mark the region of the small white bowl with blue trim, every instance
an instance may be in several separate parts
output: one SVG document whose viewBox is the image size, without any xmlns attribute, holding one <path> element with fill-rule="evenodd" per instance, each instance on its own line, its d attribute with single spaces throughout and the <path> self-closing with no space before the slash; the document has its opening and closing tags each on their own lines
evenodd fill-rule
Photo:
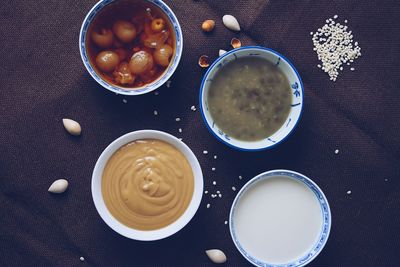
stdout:
<svg viewBox="0 0 400 267">
<path fill-rule="evenodd" d="M 271 49 L 259 46 L 246 46 L 229 51 L 216 60 L 209 68 L 203 78 L 200 88 L 199 103 L 202 116 L 208 129 L 217 139 L 229 146 L 239 150 L 250 151 L 256 151 L 271 148 L 280 143 L 289 136 L 295 128 L 301 116 L 304 99 L 304 91 L 302 81 L 298 72 L 292 63 L 282 55 Z M 214 121 L 209 111 L 207 98 L 211 82 L 219 70 L 225 65 L 234 60 L 243 57 L 260 57 L 269 61 L 276 65 L 286 76 L 290 84 L 293 95 L 290 112 L 286 120 L 279 130 L 270 136 L 258 141 L 244 141 L 236 139 L 230 136 L 218 127 Z"/>
<path fill-rule="evenodd" d="M 300 173 L 288 170 L 272 170 L 260 174 L 249 181 L 241 188 L 233 202 L 230 213 L 229 222 L 231 236 L 235 245 L 241 254 L 251 263 L 256 266 L 269 267 L 296 267 L 305 266 L 317 257 L 324 247 L 329 237 L 332 222 L 329 204 L 323 192 L 311 179 Z"/>
<path fill-rule="evenodd" d="M 157 79 L 151 83 L 143 86 L 132 89 L 130 89 L 112 84 L 100 76 L 90 62 L 88 52 L 86 46 L 87 35 L 90 25 L 101 10 L 109 5 L 119 1 L 127 1 L 125 0 L 99 0 L 88 13 L 82 24 L 79 37 L 79 47 L 82 60 L 87 70 L 94 80 L 106 89 L 118 94 L 129 95 L 140 95 L 148 93 L 155 90 L 161 86 L 167 81 L 168 81 L 175 71 L 181 58 L 183 49 L 183 36 L 181 28 L 177 18 L 171 9 L 161 0 L 141 0 L 141 2 L 148 3 L 156 6 L 164 12 L 172 24 L 175 36 L 175 52 L 171 60 L 171 62 L 164 73 Z M 136 0 L 131 2 L 137 2 Z"/>
</svg>

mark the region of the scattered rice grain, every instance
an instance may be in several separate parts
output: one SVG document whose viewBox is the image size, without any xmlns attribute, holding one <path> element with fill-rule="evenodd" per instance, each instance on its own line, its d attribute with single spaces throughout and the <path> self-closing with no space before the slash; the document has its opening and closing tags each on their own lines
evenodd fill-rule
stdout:
<svg viewBox="0 0 400 267">
<path fill-rule="evenodd" d="M 83 261 L 81 262 L 85 261 L 85 258 L 84 257 L 80 257 L 80 261 Z"/>
<path fill-rule="evenodd" d="M 154 110 L 153 113 L 156 117 L 158 115 L 158 111 L 156 110 Z"/>
<path fill-rule="evenodd" d="M 213 181 L 213 185 L 216 185 L 216 181 Z"/>
<path fill-rule="evenodd" d="M 236 187 L 232 186 L 232 190 L 235 191 L 236 191 Z"/>
<path fill-rule="evenodd" d="M 208 152 L 209 151 L 205 150 L 204 149 L 203 154 L 208 154 Z"/>
<path fill-rule="evenodd" d="M 128 101 L 126 99 L 122 99 L 122 102 L 126 104 Z"/>
<path fill-rule="evenodd" d="M 339 15 L 335 15 L 333 20 L 331 19 L 326 20 L 326 24 L 315 32 L 312 37 L 314 47 L 313 50 L 316 51 L 318 58 L 322 63 L 321 69 L 329 75 L 331 81 L 336 81 L 337 77 L 338 77 L 340 68 L 344 64 L 350 65 L 355 59 L 361 56 L 361 49 L 358 45 L 358 41 L 353 43 L 353 36 L 351 31 L 348 31 L 348 26 L 345 26 L 336 21 Z"/>
<path fill-rule="evenodd" d="M 337 149 L 333 152 L 336 154 L 339 154 L 339 149 Z"/>
<path fill-rule="evenodd" d="M 179 122 L 180 121 L 182 120 L 178 117 L 174 119 L 176 120 L 175 121 Z"/>
<path fill-rule="evenodd" d="M 347 190 L 347 195 L 349 195 L 353 192 L 350 190 L 348 192 Z"/>
<path fill-rule="evenodd" d="M 206 209 L 210 208 L 210 204 L 208 203 L 206 207 L 208 208 Z"/>
</svg>

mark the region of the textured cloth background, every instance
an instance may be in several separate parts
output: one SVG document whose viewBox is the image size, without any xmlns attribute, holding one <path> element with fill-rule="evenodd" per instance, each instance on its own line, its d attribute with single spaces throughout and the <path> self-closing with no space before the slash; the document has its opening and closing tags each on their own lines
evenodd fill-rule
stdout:
<svg viewBox="0 0 400 267">
<path fill-rule="evenodd" d="M 178 69 L 172 78 L 172 88 L 161 87 L 157 96 L 153 94 L 137 97 L 118 96 L 103 89 L 87 73 L 81 61 L 78 48 L 78 34 L 84 17 L 96 1 L 63 1 L 49 0 L 25 1 L 3 0 L 0 6 L 0 223 L 0 266 L 212 266 L 204 252 L 208 248 L 219 248 L 226 252 L 228 259 L 226 266 L 250 266 L 233 245 L 226 221 L 235 195 L 231 187 L 239 188 L 252 177 L 266 170 L 285 168 L 300 172 L 312 178 L 324 191 L 331 205 L 333 223 L 330 237 L 324 250 L 310 266 L 397 266 L 400 247 L 400 27 L 400 2 L 396 0 L 320 0 L 220 1 L 166 0 L 180 21 L 184 35 L 184 53 Z M 196 216 L 181 232 L 167 239 L 155 242 L 136 242 L 118 235 L 105 224 L 95 210 L 90 191 L 91 174 L 97 158 L 107 145 L 122 134 L 139 129 L 159 129 L 183 138 L 197 155 L 203 169 L 206 190 L 221 190 L 223 199 L 210 200 L 210 195 L 205 195 Z M 207 130 L 198 111 L 192 112 L 189 107 L 198 104 L 199 85 L 205 70 L 197 66 L 198 57 L 204 53 L 215 59 L 220 48 L 228 50 L 231 37 L 239 37 L 245 45 L 260 45 L 272 48 L 287 56 L 297 67 L 305 85 L 305 104 L 302 119 L 293 135 L 282 144 L 271 150 L 254 153 L 237 152 L 218 142 Z M 355 71 L 345 70 L 334 84 L 317 66 L 318 62 L 309 33 L 322 26 L 327 18 L 339 14 L 339 20 L 349 19 L 349 26 L 362 49 L 363 56 L 354 63 Z M 61 121 L 63 117 L 75 119 L 83 126 L 83 135 L 77 138 L 66 134 Z M 229 31 L 220 23 L 223 14 L 234 14 L 244 29 L 238 34 Z M 52 195 L 47 192 L 49 185 L 58 178 L 67 178 L 71 185 L 64 195 Z M 215 19 L 217 23 L 214 33 L 204 34 L 199 28 L 204 19 Z M 87 259 L 83 264 L 79 260 L 80 255 Z M 175 122 L 175 117 L 182 117 L 182 122 Z M 209 150 L 209 155 L 203 155 L 202 150 Z M 211 203 L 211 209 L 206 209 L 206 203 Z M 218 186 L 211 186 L 214 179 Z M 218 154 L 217 161 L 211 157 Z"/>
</svg>

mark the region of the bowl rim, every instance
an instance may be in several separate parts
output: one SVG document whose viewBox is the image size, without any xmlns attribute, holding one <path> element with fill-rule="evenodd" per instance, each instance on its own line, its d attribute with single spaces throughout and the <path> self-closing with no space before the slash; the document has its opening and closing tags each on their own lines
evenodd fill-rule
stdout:
<svg viewBox="0 0 400 267">
<path fill-rule="evenodd" d="M 255 266 L 272 267 L 284 267 L 288 266 L 299 267 L 307 265 L 319 255 L 324 248 L 329 238 L 332 224 L 332 217 L 329 203 L 325 195 L 319 186 L 311 179 L 305 175 L 295 171 L 284 169 L 273 169 L 275 170 L 266 171 L 257 175 L 248 181 L 238 192 L 232 204 L 229 215 L 229 229 L 232 240 L 236 247 L 245 259 Z M 323 219 L 322 222 L 323 224 L 321 230 L 320 236 L 316 241 L 312 248 L 303 255 L 300 259 L 296 259 L 296 262 L 293 262 L 281 264 L 274 264 L 261 261 L 250 255 L 245 255 L 248 253 L 241 247 L 240 242 L 235 239 L 235 232 L 232 226 L 233 224 L 234 210 L 243 193 L 256 183 L 270 178 L 275 176 L 284 176 L 302 183 L 314 193 L 320 205 Z"/>
<path fill-rule="evenodd" d="M 162 131 L 146 129 L 147 130 L 140 130 L 127 133 L 119 137 L 109 144 L 102 152 L 97 160 L 92 173 L 91 182 L 91 192 L 93 202 L 98 213 L 104 222 L 113 230 L 121 235 L 134 240 L 145 241 L 153 241 L 163 239 L 173 235 L 178 232 L 190 222 L 198 210 L 202 200 L 204 185 L 204 180 L 200 164 L 196 156 L 190 148 L 182 141 L 170 134 Z M 162 228 L 153 230 L 139 230 L 129 227 L 118 221 L 111 213 L 105 204 L 102 192 L 102 175 L 105 166 L 111 156 L 122 146 L 139 139 L 157 139 L 168 143 L 180 151 L 187 159 L 192 169 L 194 178 L 194 189 L 191 201 L 186 209 L 180 217 L 170 224 Z"/>
<path fill-rule="evenodd" d="M 91 23 L 87 23 L 90 17 L 94 16 L 107 5 L 120 0 L 99 0 L 87 13 L 82 23 L 79 34 L 79 48 L 81 59 L 86 70 L 95 81 L 104 88 L 110 91 L 118 94 L 130 96 L 147 94 L 159 88 L 169 80 L 176 70 L 180 62 L 183 51 L 183 35 L 181 26 L 175 14 L 167 4 L 161 0 L 141 0 L 144 2 L 148 2 L 159 7 L 166 16 L 172 21 L 174 30 L 179 37 L 180 41 L 180 46 L 175 49 L 175 55 L 173 58 L 176 63 L 167 67 L 162 75 L 157 79 L 151 83 L 139 88 L 127 90 L 126 88 L 112 84 L 98 75 L 90 62 L 86 50 L 86 45 L 83 41 L 83 38 Z M 101 5 L 105 5 L 97 10 L 96 9 Z M 163 10 L 164 7 L 168 12 L 168 13 Z M 158 85 L 154 86 L 155 82 Z M 176 24 L 173 23 L 175 20 Z"/>
<path fill-rule="evenodd" d="M 225 53 L 214 61 L 208 69 L 204 75 L 200 87 L 199 98 L 199 102 L 200 112 L 208 130 L 221 142 L 232 148 L 240 151 L 251 152 L 261 151 L 274 148 L 279 144 L 285 140 L 293 133 L 302 117 L 304 102 L 304 86 L 301 78 L 297 70 L 291 61 L 281 54 L 270 48 L 265 47 L 261 46 L 244 46 L 229 51 Z M 260 148 L 249 148 L 237 146 L 230 143 L 225 140 L 215 133 L 211 128 L 206 118 L 205 113 L 203 106 L 204 91 L 205 83 L 210 73 L 215 67 L 219 63 L 226 57 L 231 54 L 238 51 L 243 50 L 249 50 L 251 49 L 258 49 L 264 52 L 271 53 L 281 58 L 287 62 L 295 74 L 300 83 L 301 95 L 301 100 L 302 106 L 298 118 L 295 122 L 292 128 L 285 136 L 274 143 Z M 246 142 L 245 140 L 241 142 Z"/>
</svg>

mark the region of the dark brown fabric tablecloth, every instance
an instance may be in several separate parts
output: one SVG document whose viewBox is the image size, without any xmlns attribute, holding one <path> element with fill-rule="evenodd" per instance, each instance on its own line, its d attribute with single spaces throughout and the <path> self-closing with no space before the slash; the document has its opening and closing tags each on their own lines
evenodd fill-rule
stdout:
<svg viewBox="0 0 400 267">
<path fill-rule="evenodd" d="M 298 171 L 312 178 L 324 191 L 331 205 L 333 223 L 330 237 L 324 250 L 310 266 L 397 266 L 400 249 L 400 57 L 400 2 L 396 0 L 323 0 L 315 1 L 305 0 L 191 1 L 166 1 L 175 12 L 181 24 L 184 36 L 184 52 L 170 88 L 162 87 L 158 95 L 150 94 L 137 97 L 125 97 L 106 91 L 91 78 L 82 64 L 78 48 L 78 34 L 84 17 L 96 1 L 21 1 L 3 0 L 0 6 L 0 238 L 0 266 L 212 266 L 204 252 L 208 248 L 221 248 L 228 256 L 227 266 L 250 266 L 235 248 L 226 225 L 230 207 L 236 193 L 231 190 L 232 185 L 239 188 L 252 177 L 266 170 L 282 168 Z M 195 217 L 181 232 L 167 239 L 155 242 L 137 242 L 118 235 L 105 224 L 95 210 L 90 191 L 91 174 L 97 158 L 107 145 L 122 134 L 139 129 L 159 129 L 183 138 L 197 155 L 203 169 L 206 190 L 212 188 L 212 181 L 216 180 L 224 198 L 212 201 L 206 194 Z M 289 139 L 272 150 L 250 153 L 236 151 L 217 141 L 207 130 L 198 111 L 190 111 L 192 104 L 197 107 L 200 82 L 205 70 L 197 67 L 198 56 L 206 54 L 215 59 L 220 48 L 228 50 L 231 37 L 239 37 L 245 45 L 262 45 L 276 50 L 288 57 L 297 67 L 305 85 L 305 104 L 301 121 Z M 337 14 L 340 20 L 348 19 L 355 40 L 359 42 L 363 55 L 353 64 L 355 71 L 345 70 L 334 84 L 317 66 L 318 62 L 309 33 L 324 25 L 326 19 Z M 77 138 L 67 134 L 60 121 L 65 117 L 77 120 L 83 127 L 83 135 Z M 67 178 L 71 184 L 66 194 L 54 195 L 47 193 L 49 185 L 58 178 Z M 221 17 L 225 14 L 232 14 L 238 18 L 243 30 L 234 34 L 222 25 Z M 204 34 L 200 29 L 201 21 L 213 18 L 217 23 L 214 33 Z M 182 117 L 178 124 L 174 117 Z M 213 205 L 206 210 L 207 202 Z M 86 262 L 79 262 L 82 255 Z"/>
</svg>

